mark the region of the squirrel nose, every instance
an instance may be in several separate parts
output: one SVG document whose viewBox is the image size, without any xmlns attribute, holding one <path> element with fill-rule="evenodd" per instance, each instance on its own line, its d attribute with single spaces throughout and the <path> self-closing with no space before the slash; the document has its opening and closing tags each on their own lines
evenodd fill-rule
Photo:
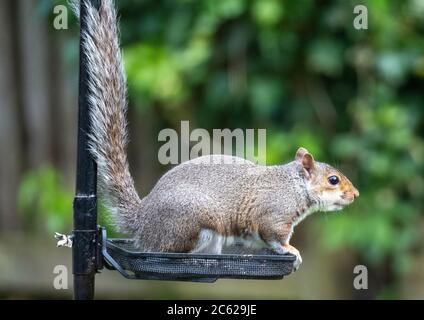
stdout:
<svg viewBox="0 0 424 320">
<path fill-rule="evenodd" d="M 359 197 L 360 194 L 358 190 L 357 190 L 355 187 L 354 192 L 353 194 L 355 199 Z"/>
</svg>

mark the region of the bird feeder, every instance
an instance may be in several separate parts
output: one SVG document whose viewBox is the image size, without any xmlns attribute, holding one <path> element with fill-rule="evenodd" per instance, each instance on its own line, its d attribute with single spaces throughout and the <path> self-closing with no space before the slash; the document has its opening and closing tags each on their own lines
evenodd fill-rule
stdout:
<svg viewBox="0 0 424 320">
<path fill-rule="evenodd" d="M 117 271 L 128 279 L 163 280 L 169 280 L 203 282 L 213 282 L 220 278 L 243 279 L 280 279 L 292 272 L 295 256 L 290 254 L 284 255 L 277 254 L 269 249 L 257 249 L 247 248 L 237 242 L 224 248 L 222 254 L 167 253 L 161 252 L 141 252 L 137 250 L 132 239 L 122 239 L 108 238 L 105 228 L 97 225 L 97 175 L 96 164 L 89 151 L 88 146 L 90 130 L 90 110 L 87 85 L 90 76 L 87 69 L 87 63 L 83 45 L 84 38 L 80 37 L 80 44 L 78 134 L 76 185 L 76 192 L 74 200 L 74 227 L 72 238 L 73 271 L 74 279 L 74 299 L 94 299 L 95 274 L 105 268 Z M 98 9 L 101 0 L 81 0 L 80 15 L 80 26 L 82 34 L 86 25 L 86 12 L 84 2 L 89 1 Z"/>
</svg>

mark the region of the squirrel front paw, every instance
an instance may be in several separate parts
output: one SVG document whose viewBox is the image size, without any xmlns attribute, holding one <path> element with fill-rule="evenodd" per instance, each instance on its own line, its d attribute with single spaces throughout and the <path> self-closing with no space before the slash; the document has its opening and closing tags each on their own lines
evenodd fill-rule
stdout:
<svg viewBox="0 0 424 320">
<path fill-rule="evenodd" d="M 291 254 L 295 255 L 296 259 L 293 264 L 294 271 L 297 271 L 299 267 L 302 262 L 302 258 L 299 251 L 294 247 L 289 244 L 285 244 L 284 243 L 283 248 L 286 252 L 292 253 Z"/>
<path fill-rule="evenodd" d="M 280 254 L 284 254 L 289 253 L 295 255 L 296 258 L 293 264 L 293 267 L 294 271 L 297 271 L 299 267 L 302 262 L 302 258 L 299 251 L 294 247 L 287 243 L 285 244 L 281 244 L 276 242 L 272 242 L 271 244 L 270 242 L 271 247 L 278 253 Z"/>
</svg>

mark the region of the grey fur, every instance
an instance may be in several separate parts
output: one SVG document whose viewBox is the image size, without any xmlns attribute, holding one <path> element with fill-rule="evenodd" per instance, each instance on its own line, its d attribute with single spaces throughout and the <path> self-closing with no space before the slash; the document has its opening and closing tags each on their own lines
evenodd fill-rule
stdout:
<svg viewBox="0 0 424 320">
<path fill-rule="evenodd" d="M 313 202 L 312 198 L 308 195 L 300 164 L 295 162 L 282 166 L 259 166 L 245 160 L 243 164 L 238 163 L 230 164 L 201 163 L 207 158 L 220 158 L 229 157 L 216 155 L 198 158 L 184 163 L 167 172 L 157 183 L 151 192 L 141 200 L 141 207 L 138 213 L 138 220 L 143 221 L 136 233 L 136 237 L 145 250 L 176 251 L 190 251 L 196 243 L 200 230 L 212 230 L 226 237 L 235 235 L 241 237 L 257 233 L 267 242 L 275 240 L 285 242 L 287 234 L 274 233 L 274 229 L 285 230 L 285 224 L 292 224 L 293 208 L 308 208 L 312 206 Z M 157 228 L 151 226 L 161 226 L 162 232 L 157 232 Z"/>
<path fill-rule="evenodd" d="M 126 152 L 127 134 L 125 114 L 127 109 L 126 92 L 126 80 L 121 53 L 119 46 L 119 36 L 116 13 L 113 0 L 102 0 L 98 11 L 87 2 L 86 32 L 82 34 L 83 44 L 85 50 L 90 78 L 89 89 L 89 98 L 91 110 L 91 117 L 92 133 L 90 137 L 90 150 L 97 162 L 99 186 L 108 208 L 116 217 L 116 222 L 120 230 L 132 233 L 138 230 L 137 212 L 141 203 L 134 186 L 133 180 L 130 174 Z M 79 17 L 78 4 L 74 2 L 73 7 Z"/>
</svg>

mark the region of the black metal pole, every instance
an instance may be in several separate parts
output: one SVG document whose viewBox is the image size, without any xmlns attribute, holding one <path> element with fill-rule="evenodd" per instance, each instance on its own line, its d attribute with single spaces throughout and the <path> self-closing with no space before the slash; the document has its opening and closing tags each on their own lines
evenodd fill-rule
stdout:
<svg viewBox="0 0 424 320">
<path fill-rule="evenodd" d="M 88 148 L 88 135 L 90 131 L 88 89 L 87 84 L 89 80 L 89 75 L 87 71 L 87 65 L 83 45 L 84 38 L 80 37 L 80 63 L 78 128 L 77 170 L 76 181 L 76 193 L 74 201 L 73 263 L 74 285 L 74 299 L 80 300 L 94 298 L 94 291 L 95 275 L 97 267 L 96 255 L 97 249 L 97 190 L 96 186 L 97 178 L 97 171 L 95 162 L 89 153 Z M 85 3 L 90 2 L 98 8 L 101 0 L 81 0 L 80 11 L 80 21 L 81 35 L 86 26 L 86 16 Z"/>
</svg>

